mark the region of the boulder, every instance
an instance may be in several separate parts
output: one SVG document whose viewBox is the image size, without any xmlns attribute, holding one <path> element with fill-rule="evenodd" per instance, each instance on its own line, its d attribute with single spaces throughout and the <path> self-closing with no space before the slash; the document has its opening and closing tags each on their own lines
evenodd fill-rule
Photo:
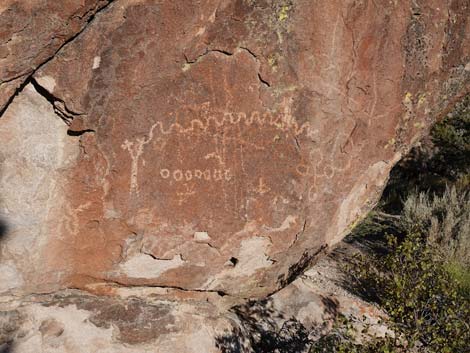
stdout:
<svg viewBox="0 0 470 353">
<path fill-rule="evenodd" d="M 0 290 L 6 295 L 23 295 L 79 288 L 100 295 L 129 287 L 157 287 L 174 289 L 168 293 L 205 293 L 242 299 L 266 297 L 289 284 L 325 251 L 337 243 L 377 202 L 393 165 L 470 87 L 470 8 L 467 0 L 372 1 L 362 0 L 259 0 L 153 1 L 135 0 L 62 2 L 48 1 L 7 1 L 0 4 L 0 103 L 4 107 L 0 119 Z M 54 336 L 59 330 L 52 322 L 44 330 Z"/>
</svg>

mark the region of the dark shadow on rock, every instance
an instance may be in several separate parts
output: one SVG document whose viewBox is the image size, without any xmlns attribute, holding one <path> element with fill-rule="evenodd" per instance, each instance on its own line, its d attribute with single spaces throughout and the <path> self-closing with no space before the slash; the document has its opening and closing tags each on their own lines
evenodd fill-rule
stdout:
<svg viewBox="0 0 470 353">
<path fill-rule="evenodd" d="M 271 299 L 265 299 L 257 301 L 251 301 L 246 304 L 232 308 L 231 312 L 236 315 L 236 326 L 232 330 L 216 338 L 216 347 L 224 353 L 246 353 L 250 352 L 255 353 L 297 353 L 308 352 L 310 345 L 309 333 L 306 329 L 300 322 L 293 318 L 286 318 L 281 314 L 273 309 Z"/>
<path fill-rule="evenodd" d="M 391 220 L 385 220 L 377 214 L 372 214 L 371 216 L 361 222 L 343 241 L 344 243 L 348 244 L 353 248 L 365 254 L 385 256 L 389 250 L 387 243 L 387 235 L 393 235 L 399 237 L 401 232 Z M 346 258 L 350 257 L 351 254 L 347 254 Z M 342 251 L 339 248 L 338 251 Z"/>
<path fill-rule="evenodd" d="M 325 312 L 331 316 L 332 318 L 336 318 L 338 316 L 339 312 L 339 303 L 337 299 L 331 297 L 321 296 L 321 300 L 325 308 Z"/>
<path fill-rule="evenodd" d="M 13 353 L 13 344 L 10 342 L 8 342 L 0 345 L 0 353 Z"/>
<path fill-rule="evenodd" d="M 8 231 L 8 226 L 6 222 L 2 219 L 0 217 L 0 239 L 6 235 Z M 1 350 L 0 353 L 2 353 Z"/>
<path fill-rule="evenodd" d="M 287 274 L 281 275 L 278 278 L 278 282 L 281 288 L 285 287 L 303 274 L 308 268 L 312 266 L 314 262 L 318 260 L 321 254 L 325 253 L 327 246 L 322 246 L 312 253 L 309 249 L 304 252 L 299 260 L 289 268 Z"/>
<path fill-rule="evenodd" d="M 390 248 L 388 245 L 387 235 L 392 235 L 401 240 L 400 229 L 395 226 L 392 221 L 382 219 L 380 215 L 373 214 L 357 226 L 350 235 L 343 240 L 343 244 L 334 250 L 330 255 L 333 258 L 340 264 L 339 268 L 343 275 L 337 279 L 336 284 L 352 294 L 369 303 L 378 303 L 380 295 L 375 289 L 377 287 L 373 280 L 367 276 L 360 276 L 359 274 L 364 271 L 373 271 L 372 262 L 385 256 L 390 253 Z"/>
<path fill-rule="evenodd" d="M 17 336 L 19 330 L 25 318 L 16 310 L 10 310 L 8 311 L 0 311 L 0 353 L 10 353 L 14 352 L 14 342 Z"/>
</svg>

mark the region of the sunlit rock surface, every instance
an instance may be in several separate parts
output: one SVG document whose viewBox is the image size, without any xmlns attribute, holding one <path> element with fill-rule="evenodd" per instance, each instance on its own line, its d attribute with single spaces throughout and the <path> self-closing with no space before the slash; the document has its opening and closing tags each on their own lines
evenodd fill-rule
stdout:
<svg viewBox="0 0 470 353">
<path fill-rule="evenodd" d="M 342 239 L 351 228 L 377 201 L 393 166 L 418 138 L 470 88 L 470 8 L 467 0 L 389 1 L 234 0 L 180 1 L 7 1 L 0 4 L 0 290 L 6 298 L 74 289 L 121 298 L 116 288 L 160 288 L 168 292 L 165 297 L 178 302 L 182 292 L 187 296 L 209 295 L 239 302 L 246 298 L 263 298 L 291 283 L 320 255 Z M 87 316 L 86 308 L 77 308 L 77 315 Z M 61 330 L 52 322 L 46 332 Z"/>
</svg>

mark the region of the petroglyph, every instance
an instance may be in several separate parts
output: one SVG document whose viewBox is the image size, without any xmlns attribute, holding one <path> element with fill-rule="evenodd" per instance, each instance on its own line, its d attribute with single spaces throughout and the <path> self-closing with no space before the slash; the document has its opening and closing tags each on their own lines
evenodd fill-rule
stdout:
<svg viewBox="0 0 470 353">
<path fill-rule="evenodd" d="M 195 195 L 196 193 L 194 190 L 194 185 L 190 185 L 184 184 L 184 189 L 186 190 L 182 191 L 176 192 L 176 194 L 178 198 L 178 203 L 180 206 L 191 196 Z"/>
<path fill-rule="evenodd" d="M 158 122 L 152 126 L 150 130 L 147 138 L 137 138 L 135 142 L 131 142 L 126 139 L 122 145 L 121 144 L 121 148 L 128 151 L 130 155 L 131 161 L 130 189 L 131 194 L 133 193 L 138 194 L 138 185 L 137 181 L 139 164 L 139 160 L 143 152 L 144 146 L 151 142 L 154 137 L 154 130 L 158 124 Z"/>
<path fill-rule="evenodd" d="M 218 169 L 208 169 L 200 170 L 202 169 L 187 170 L 175 169 L 177 170 L 161 169 L 160 172 L 160 178 L 165 179 L 172 180 L 178 182 L 189 181 L 194 180 L 217 181 L 230 181 L 233 177 L 230 169 L 224 169 L 226 170 Z"/>
<path fill-rule="evenodd" d="M 286 107 L 283 112 L 276 114 L 268 111 L 263 113 L 256 111 L 250 113 L 240 112 L 229 112 L 210 109 L 205 106 L 200 106 L 201 111 L 195 109 L 201 117 L 193 118 L 196 114 L 193 109 L 190 116 L 182 114 L 175 114 L 180 120 L 190 122 L 186 123 L 174 122 L 168 125 L 161 121 L 157 121 L 152 127 L 147 139 L 141 138 L 137 140 L 137 150 L 141 144 L 145 145 L 153 139 L 153 131 L 157 128 L 158 134 L 162 135 L 181 134 L 187 134 L 200 135 L 206 133 L 212 125 L 218 128 L 236 125 L 249 126 L 256 125 L 260 127 L 273 127 L 281 131 L 290 132 L 297 137 L 302 135 L 313 138 L 318 132 L 317 130 L 312 128 L 310 122 L 298 123 L 292 114 L 289 107 Z M 132 142 L 124 142 L 126 143 L 135 144 Z M 127 145 L 122 147 L 127 149 Z M 209 154 L 207 158 L 212 157 Z"/>
<path fill-rule="evenodd" d="M 284 104 L 284 109 L 279 113 L 252 111 L 251 113 L 227 111 L 223 111 L 211 108 L 208 103 L 182 108 L 162 121 L 158 121 L 151 127 L 147 137 L 138 138 L 134 141 L 125 140 L 121 148 L 128 151 L 131 159 L 130 184 L 130 194 L 139 194 L 138 176 L 141 160 L 145 145 L 149 144 L 156 136 L 167 139 L 178 134 L 197 142 L 198 136 L 212 136 L 213 128 L 220 129 L 233 129 L 238 137 L 226 136 L 225 141 L 234 141 L 239 145 L 243 144 L 258 149 L 264 149 L 261 140 L 246 141 L 241 135 L 242 127 L 265 128 L 274 128 L 278 133 L 271 132 L 278 136 L 282 132 L 291 134 L 296 137 L 303 136 L 313 139 L 318 132 L 311 127 L 310 122 L 298 123 L 291 111 L 289 104 Z M 219 153 L 213 152 L 200 157 L 209 162 L 214 159 L 221 168 L 194 168 L 182 169 L 160 168 L 159 173 L 159 180 L 179 182 L 199 181 L 216 182 L 229 182 L 234 176 L 232 169 L 226 167 L 226 161 Z M 268 189 L 263 184 L 261 193 Z M 167 124 L 166 121 L 174 121 Z"/>
<path fill-rule="evenodd" d="M 258 194 L 262 194 L 262 195 L 270 191 L 272 190 L 265 184 L 265 183 L 262 177 L 260 177 L 258 183 L 258 188 L 257 186 L 256 191 Z"/>
</svg>

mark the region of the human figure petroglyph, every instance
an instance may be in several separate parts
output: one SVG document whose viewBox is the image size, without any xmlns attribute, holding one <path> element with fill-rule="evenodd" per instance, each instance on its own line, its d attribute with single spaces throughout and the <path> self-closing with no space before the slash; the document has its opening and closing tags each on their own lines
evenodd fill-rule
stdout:
<svg viewBox="0 0 470 353">
<path fill-rule="evenodd" d="M 194 190 L 194 185 L 188 186 L 188 184 L 184 184 L 184 186 L 185 190 L 181 192 L 181 191 L 176 192 L 176 194 L 178 198 L 178 203 L 181 207 L 189 197 L 194 195 L 196 193 Z"/>
<path fill-rule="evenodd" d="M 63 222 L 61 225 L 61 232 L 58 234 L 78 234 L 80 227 L 79 218 L 78 213 L 83 212 L 93 204 L 91 202 L 87 202 L 74 208 L 70 203 L 66 203 L 63 207 Z"/>
<path fill-rule="evenodd" d="M 150 130 L 147 138 L 137 138 L 135 142 L 133 142 L 126 140 L 124 142 L 121 146 L 121 148 L 128 151 L 130 155 L 131 161 L 130 189 L 130 192 L 133 193 L 138 194 L 138 181 L 137 183 L 139 164 L 139 160 L 143 152 L 144 146 L 151 142 L 154 137 L 154 130 L 160 123 L 155 123 Z"/>
<path fill-rule="evenodd" d="M 225 165 L 225 163 L 220 155 L 219 155 L 215 152 L 213 152 L 208 154 L 204 157 L 207 161 L 208 160 L 212 158 L 216 160 L 221 165 Z"/>
</svg>

